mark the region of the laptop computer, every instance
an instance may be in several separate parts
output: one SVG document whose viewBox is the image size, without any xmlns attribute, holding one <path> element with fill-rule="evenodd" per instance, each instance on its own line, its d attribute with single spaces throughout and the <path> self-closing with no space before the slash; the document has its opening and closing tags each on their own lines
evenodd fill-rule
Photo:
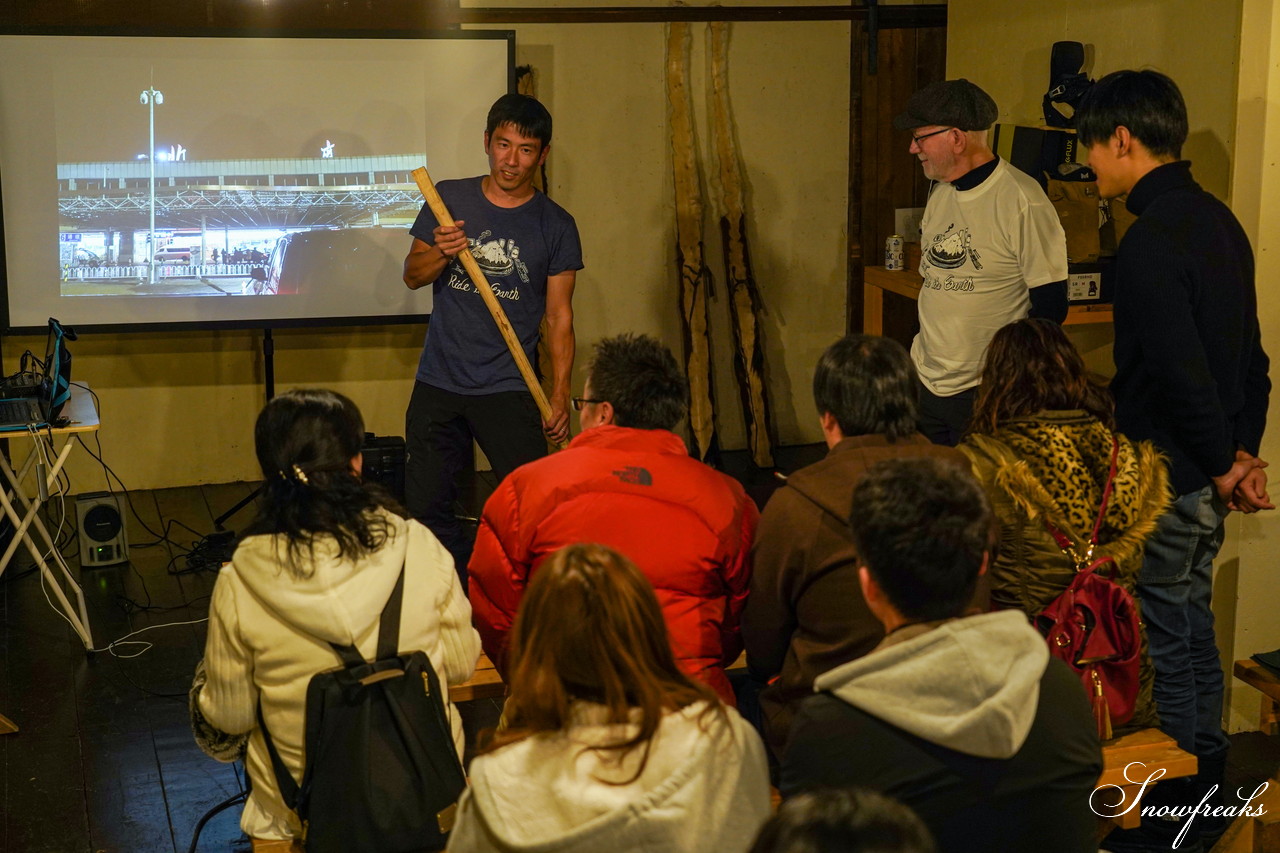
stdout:
<svg viewBox="0 0 1280 853">
<path fill-rule="evenodd" d="M 55 322 L 51 320 L 47 338 L 45 356 L 38 374 L 38 386 L 34 395 L 0 400 L 0 432 L 24 431 L 33 428 L 44 427 L 57 416 L 68 395 L 63 396 L 56 408 L 53 403 L 55 384 L 59 384 L 59 363 L 64 358 L 65 346 L 61 345 L 61 333 L 55 326 Z"/>
</svg>

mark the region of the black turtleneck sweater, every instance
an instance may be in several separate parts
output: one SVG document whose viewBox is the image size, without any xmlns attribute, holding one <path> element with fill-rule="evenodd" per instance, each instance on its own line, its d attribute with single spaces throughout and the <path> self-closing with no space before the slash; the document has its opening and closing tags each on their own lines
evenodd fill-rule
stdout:
<svg viewBox="0 0 1280 853">
<path fill-rule="evenodd" d="M 1138 218 L 1126 233 L 1117 251 L 1114 308 L 1116 374 L 1112 384 L 1119 430 L 1133 439 L 1150 439 L 1170 457 L 1172 486 L 1177 495 L 1197 491 L 1230 468 L 1237 447 L 1256 455 L 1263 434 L 1269 397 L 1268 358 L 1261 345 L 1252 251 L 1245 233 L 1229 208 L 1193 181 L 1188 160 L 1161 165 L 1140 179 L 1129 194 L 1127 206 Z"/>
</svg>

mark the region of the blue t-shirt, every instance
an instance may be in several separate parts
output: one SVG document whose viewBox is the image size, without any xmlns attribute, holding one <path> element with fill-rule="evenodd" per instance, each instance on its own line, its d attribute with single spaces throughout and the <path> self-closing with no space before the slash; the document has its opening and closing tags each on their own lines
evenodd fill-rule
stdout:
<svg viewBox="0 0 1280 853">
<path fill-rule="evenodd" d="M 504 208 L 493 204 L 484 196 L 481 177 L 440 182 L 436 187 L 454 220 L 463 220 L 471 251 L 504 310 L 532 365 L 535 361 L 539 326 L 545 313 L 547 277 L 583 267 L 579 237 L 574 218 L 540 191 L 518 208 Z M 459 260 L 452 260 L 433 284 L 433 308 L 417 373 L 418 380 L 457 394 L 474 395 L 523 390 L 527 387 L 492 317 Z M 409 233 L 432 245 L 438 220 L 425 204 Z"/>
</svg>

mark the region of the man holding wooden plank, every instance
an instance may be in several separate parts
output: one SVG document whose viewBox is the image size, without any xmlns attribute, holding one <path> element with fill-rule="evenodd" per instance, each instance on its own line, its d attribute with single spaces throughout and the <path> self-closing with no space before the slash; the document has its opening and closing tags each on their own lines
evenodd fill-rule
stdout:
<svg viewBox="0 0 1280 853">
<path fill-rule="evenodd" d="M 577 270 L 583 268 L 578 230 L 572 217 L 532 185 L 549 149 L 553 121 L 543 105 L 531 97 L 509 93 L 496 101 L 489 113 L 483 140 L 491 169 L 487 176 L 441 182 L 437 189 L 455 222 L 444 225 L 425 204 L 410 232 L 415 239 L 404 264 L 404 281 L 411 290 L 432 284 L 433 309 L 406 419 L 406 501 L 409 512 L 429 527 L 452 553 L 460 573 L 464 571 L 472 544 L 455 517 L 456 475 L 472 462 L 472 439 L 478 442 L 500 480 L 520 465 L 545 455 L 547 438 L 558 444 L 568 438 L 570 377 L 575 348 L 571 302 Z M 541 321 L 546 318 L 552 383 L 548 414 L 543 417 L 498 327 L 458 256 L 468 248 L 485 276 L 527 358 L 535 360 Z"/>
</svg>

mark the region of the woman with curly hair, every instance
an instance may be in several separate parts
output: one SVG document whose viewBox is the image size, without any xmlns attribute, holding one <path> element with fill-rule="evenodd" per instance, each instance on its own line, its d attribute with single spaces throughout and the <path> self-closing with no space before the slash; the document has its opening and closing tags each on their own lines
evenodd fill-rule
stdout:
<svg viewBox="0 0 1280 853">
<path fill-rule="evenodd" d="M 522 600 L 512 632 L 507 699 L 502 726 L 471 766 L 471 787 L 463 796 L 449 851 L 562 851 L 566 853 L 635 850 L 744 853 L 770 813 L 767 767 L 760 736 L 732 709 L 723 704 L 712 690 L 683 674 L 674 659 L 659 603 L 648 580 L 626 557 L 602 545 L 578 544 L 556 551 L 535 573 Z"/>
<path fill-rule="evenodd" d="M 1085 552 L 1101 508 L 1115 450 L 1116 473 L 1092 557 L 1113 557 L 1118 568 L 1114 580 L 1132 594 L 1145 543 L 1169 504 L 1168 475 L 1164 460 L 1150 442 L 1133 442 L 1116 432 L 1110 394 L 1090 379 L 1081 357 L 1058 323 L 1031 317 L 999 329 L 989 345 L 969 433 L 960 445 L 991 501 L 1000 526 L 1000 542 L 989 571 L 992 608 L 1020 609 L 1033 619 L 1070 585 L 1077 569 L 1048 526 L 1062 532 L 1080 554 Z M 1140 688 L 1133 716 L 1117 733 L 1158 724 L 1151 692 L 1153 675 L 1144 634 L 1140 670 Z"/>
<path fill-rule="evenodd" d="M 479 637 L 471 625 L 471 612 L 449 554 L 428 529 L 391 511 L 392 499 L 361 478 L 363 421 L 353 401 L 328 390 L 294 390 L 276 397 L 262 410 L 255 425 L 255 447 L 264 478 L 257 517 L 245 531 L 229 564 L 221 570 L 212 597 L 204 665 L 208 680 L 201 688 L 198 670 L 195 709 L 216 729 L 228 734 L 249 733 L 246 766 L 252 785 L 240 822 L 256 849 L 283 849 L 303 834 L 297 815 L 284 804 L 256 715 L 258 706 L 282 760 L 295 779 L 302 778 L 306 695 L 311 676 L 342 664 L 331 645 L 355 646 L 366 659 L 374 656 L 380 616 L 404 569 L 399 649 L 424 651 L 442 682 L 461 683 L 470 677 L 480 653 Z M 462 754 L 463 735 L 458 713 L 451 713 L 455 748 Z"/>
</svg>

